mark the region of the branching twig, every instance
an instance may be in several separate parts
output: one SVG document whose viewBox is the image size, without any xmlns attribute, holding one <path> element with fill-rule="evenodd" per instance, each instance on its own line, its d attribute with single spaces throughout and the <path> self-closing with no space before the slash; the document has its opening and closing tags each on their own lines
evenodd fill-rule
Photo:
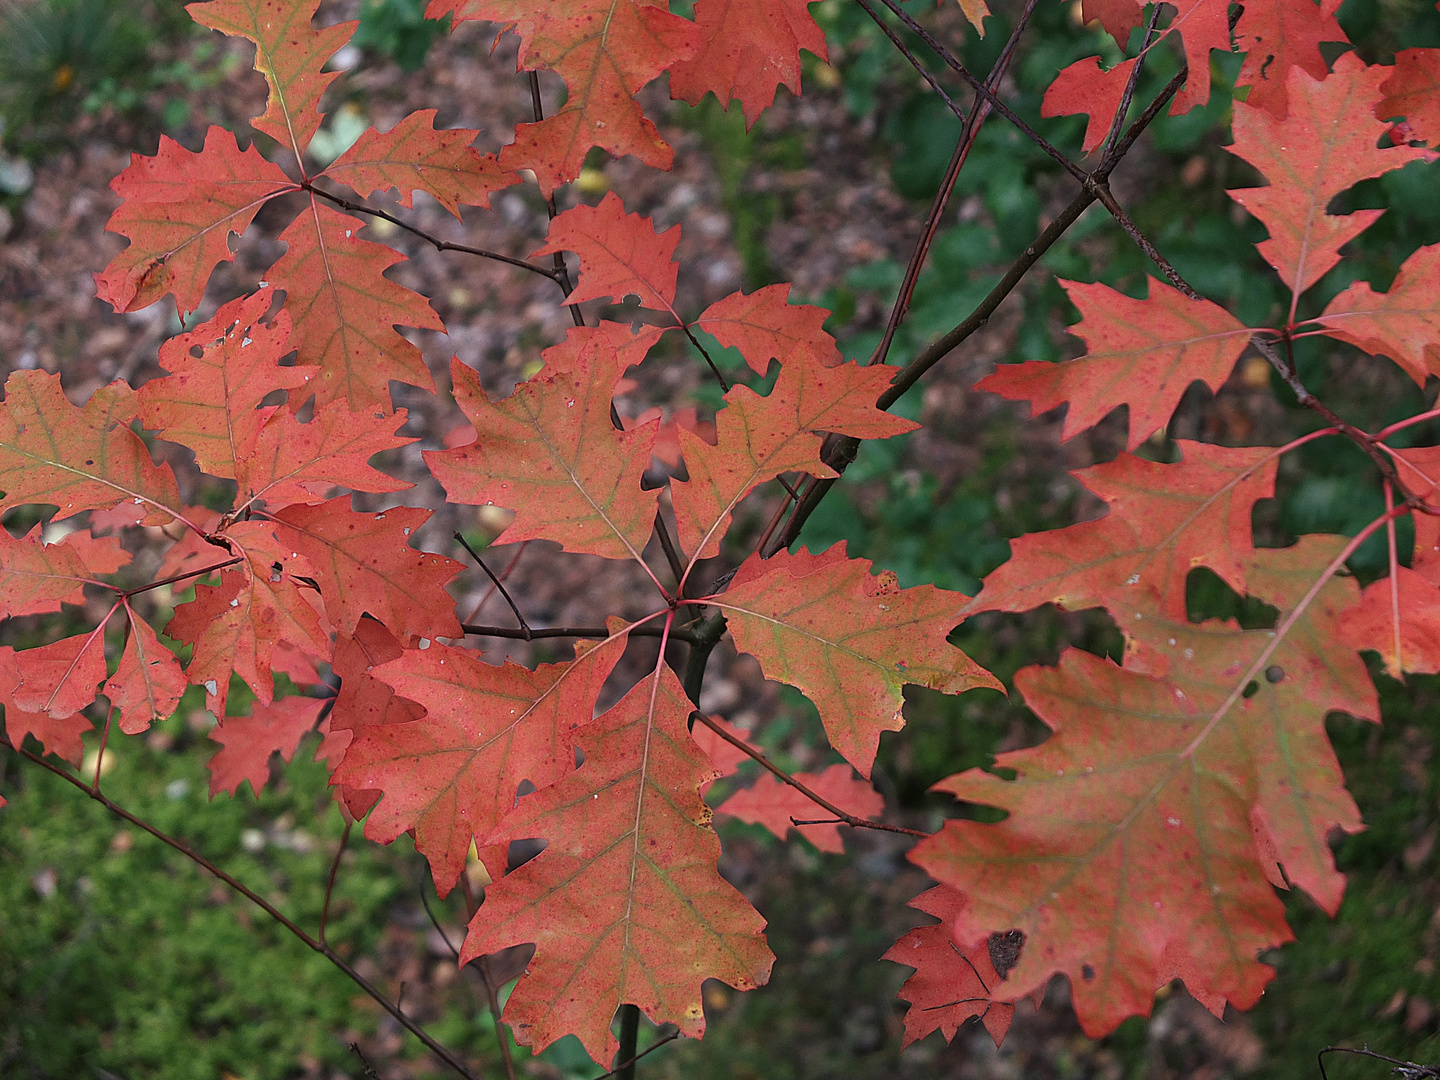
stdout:
<svg viewBox="0 0 1440 1080">
<path fill-rule="evenodd" d="M 0 735 L 0 745 L 7 746 L 19 755 L 73 785 L 114 814 L 148 833 L 205 869 L 262 910 L 312 950 L 324 956 L 452 1069 L 467 1080 L 476 1080 L 475 1075 L 447 1048 L 435 1040 L 418 1024 L 409 1018 L 376 987 L 329 947 L 311 936 L 261 896 L 181 841 L 115 803 L 102 793 L 92 790 L 82 781 L 40 756 Z"/>
<path fill-rule="evenodd" d="M 455 540 L 461 544 L 476 563 L 487 575 L 503 597 L 515 616 L 519 624 L 519 629 L 523 640 L 531 640 L 532 631 L 515 602 L 501 581 L 472 547 L 460 532 L 456 530 L 453 534 Z"/>
<path fill-rule="evenodd" d="M 932 835 L 921 831 L 875 821 L 853 815 L 839 808 L 775 765 L 764 755 L 742 740 L 732 735 L 702 713 L 695 711 L 691 717 L 692 722 L 700 722 L 725 740 L 744 752 L 782 781 L 795 789 L 834 816 L 839 822 L 849 826 L 897 833 L 922 838 Z"/>
</svg>

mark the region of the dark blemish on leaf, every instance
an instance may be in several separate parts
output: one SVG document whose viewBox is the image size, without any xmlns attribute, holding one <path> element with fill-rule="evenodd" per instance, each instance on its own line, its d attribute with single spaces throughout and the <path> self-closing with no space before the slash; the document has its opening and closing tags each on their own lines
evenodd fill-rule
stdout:
<svg viewBox="0 0 1440 1080">
<path fill-rule="evenodd" d="M 1082 966 L 1082 978 L 1087 982 L 1093 981 L 1095 977 L 1095 970 L 1092 965 L 1087 963 Z"/>
<path fill-rule="evenodd" d="M 1001 933 L 995 933 L 990 936 L 987 943 L 992 965 L 1002 979 L 1006 978 L 1008 972 L 1017 965 L 1025 942 L 1025 935 L 1021 930 L 1016 929 Z"/>
<path fill-rule="evenodd" d="M 1283 668 L 1278 665 L 1270 665 L 1265 672 L 1265 677 L 1267 681 L 1273 684 L 1281 682 L 1285 676 Z"/>
</svg>

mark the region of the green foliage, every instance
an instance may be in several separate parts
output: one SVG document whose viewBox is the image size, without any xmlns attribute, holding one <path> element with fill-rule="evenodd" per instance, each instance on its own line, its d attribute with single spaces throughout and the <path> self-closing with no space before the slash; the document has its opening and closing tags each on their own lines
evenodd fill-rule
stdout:
<svg viewBox="0 0 1440 1080">
<path fill-rule="evenodd" d="M 356 47 L 369 50 L 394 61 L 405 72 L 417 71 L 424 64 L 430 48 L 434 41 L 449 30 L 450 16 L 434 21 L 423 16 L 428 0 L 364 0 L 360 13 L 360 25 L 350 42 Z"/>
</svg>

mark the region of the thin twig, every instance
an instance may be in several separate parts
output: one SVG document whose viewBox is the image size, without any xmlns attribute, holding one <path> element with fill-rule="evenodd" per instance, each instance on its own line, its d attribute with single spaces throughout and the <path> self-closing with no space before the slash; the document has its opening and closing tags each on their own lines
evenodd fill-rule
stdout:
<svg viewBox="0 0 1440 1080">
<path fill-rule="evenodd" d="M 461 623 L 464 633 L 479 636 L 524 640 L 533 640 L 566 637 L 603 640 L 609 637 L 610 631 L 605 627 L 567 627 L 529 628 L 528 633 L 516 628 Z M 627 630 L 631 636 L 648 637 L 658 637 L 665 636 L 661 627 L 639 626 Z M 688 642 L 693 641 L 693 634 L 682 629 L 672 628 L 668 637 Z"/>
<path fill-rule="evenodd" d="M 115 803 L 102 793 L 92 790 L 82 781 L 38 755 L 0 735 L 0 745 L 8 746 L 20 756 L 45 769 L 80 790 L 114 814 L 148 833 L 205 869 L 262 910 L 308 947 L 331 962 L 452 1069 L 467 1080 L 476 1080 L 475 1075 L 447 1048 L 438 1042 L 407 1016 L 376 987 L 329 947 L 312 937 L 261 896 L 181 841 Z"/>
<path fill-rule="evenodd" d="M 460 543 L 489 578 L 505 600 L 517 619 L 523 640 L 531 640 L 532 631 L 515 602 L 501 581 L 472 547 L 459 531 L 453 533 L 454 539 Z"/>
<path fill-rule="evenodd" d="M 385 220 L 434 246 L 437 251 L 452 251 L 481 257 L 524 269 L 559 283 L 559 276 L 556 271 L 527 261 L 487 250 L 442 240 L 383 210 L 378 210 L 334 194 L 316 186 L 312 182 L 302 185 L 303 189 L 352 213 L 361 213 Z"/>
<path fill-rule="evenodd" d="M 852 827 L 873 829 L 924 838 L 932 834 L 921 831 L 862 818 L 842 810 L 769 761 L 767 757 L 744 741 L 732 735 L 703 713 L 696 711 L 691 716 L 692 722 L 701 722 L 722 738 L 747 754 L 783 782 L 789 785 L 833 815 L 839 822 Z"/>
<path fill-rule="evenodd" d="M 573 291 L 574 287 L 562 252 L 557 251 L 553 254 L 552 261 L 555 279 L 560 285 L 567 298 Z M 528 76 L 534 122 L 538 124 L 544 120 L 544 113 L 539 82 L 538 71 L 530 70 Z M 582 311 L 577 303 L 568 305 L 575 327 L 582 327 L 586 325 Z M 553 221 L 557 214 L 553 193 L 544 197 L 549 220 Z"/>
<path fill-rule="evenodd" d="M 643 1051 L 635 1054 L 627 1060 L 622 1062 L 613 1069 L 592 1079 L 595 1080 L 605 1080 L 609 1077 L 614 1076 L 622 1069 L 631 1068 L 636 1062 L 662 1046 L 679 1038 L 680 1034 L 678 1029 L 658 1040 Z"/>
<path fill-rule="evenodd" d="M 319 924 L 319 930 L 317 939 L 322 946 L 327 944 L 326 937 L 327 925 L 333 890 L 342 856 L 346 849 L 353 825 L 353 820 L 347 819 L 343 833 L 330 869 L 327 881 Z"/>
<path fill-rule="evenodd" d="M 729 393 L 730 385 L 708 352 L 692 331 L 689 325 L 681 322 L 680 327 L 686 336 L 703 357 L 722 389 L 722 393 Z"/>
<path fill-rule="evenodd" d="M 244 556 L 237 556 L 224 562 L 199 569 L 178 574 L 131 589 L 119 593 L 126 600 L 137 595 L 171 584 L 188 579 L 203 576 L 211 572 L 221 570 L 244 561 Z"/>
<path fill-rule="evenodd" d="M 950 110 L 963 122 L 967 119 L 965 112 L 953 100 L 924 65 L 904 43 L 892 29 L 865 0 L 857 0 L 858 4 L 863 8 L 900 53 L 906 58 Z"/>
<path fill-rule="evenodd" d="M 657 508 L 654 528 L 669 566 L 677 582 L 677 589 L 684 576 L 684 561 L 661 511 Z"/>
<path fill-rule="evenodd" d="M 382 1080 L 370 1064 L 356 1042 L 351 1042 L 349 1045 L 350 1050 L 355 1054 L 360 1063 L 363 1075 L 369 1080 Z"/>
<path fill-rule="evenodd" d="M 1152 13 L 1141 48 L 1136 57 L 1136 62 L 1130 74 L 1118 109 L 1113 119 L 1105 144 L 1105 153 L 1111 153 L 1123 129 L 1124 119 L 1129 110 L 1144 64 L 1149 48 L 1153 41 L 1162 6 L 1155 4 L 1152 9 Z"/>
</svg>

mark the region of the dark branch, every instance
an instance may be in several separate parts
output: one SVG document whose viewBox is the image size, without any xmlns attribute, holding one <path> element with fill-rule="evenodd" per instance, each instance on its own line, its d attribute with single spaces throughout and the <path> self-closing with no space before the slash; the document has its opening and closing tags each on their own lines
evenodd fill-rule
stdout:
<svg viewBox="0 0 1440 1080">
<path fill-rule="evenodd" d="M 462 629 L 465 633 L 480 636 L 522 640 L 535 640 L 553 638 L 575 638 L 605 640 L 611 635 L 607 627 L 564 627 L 530 628 L 528 633 L 517 628 L 462 623 Z M 660 638 L 663 634 L 663 627 L 637 626 L 627 631 L 632 636 Z M 672 627 L 667 637 L 688 642 L 693 639 L 693 634 L 685 630 Z"/>
<path fill-rule="evenodd" d="M 453 536 L 465 549 L 476 563 L 486 574 L 503 597 L 515 616 L 520 626 L 521 635 L 524 640 L 530 640 L 532 631 L 515 602 L 502 582 L 466 540 L 460 532 L 456 531 Z"/>
</svg>

